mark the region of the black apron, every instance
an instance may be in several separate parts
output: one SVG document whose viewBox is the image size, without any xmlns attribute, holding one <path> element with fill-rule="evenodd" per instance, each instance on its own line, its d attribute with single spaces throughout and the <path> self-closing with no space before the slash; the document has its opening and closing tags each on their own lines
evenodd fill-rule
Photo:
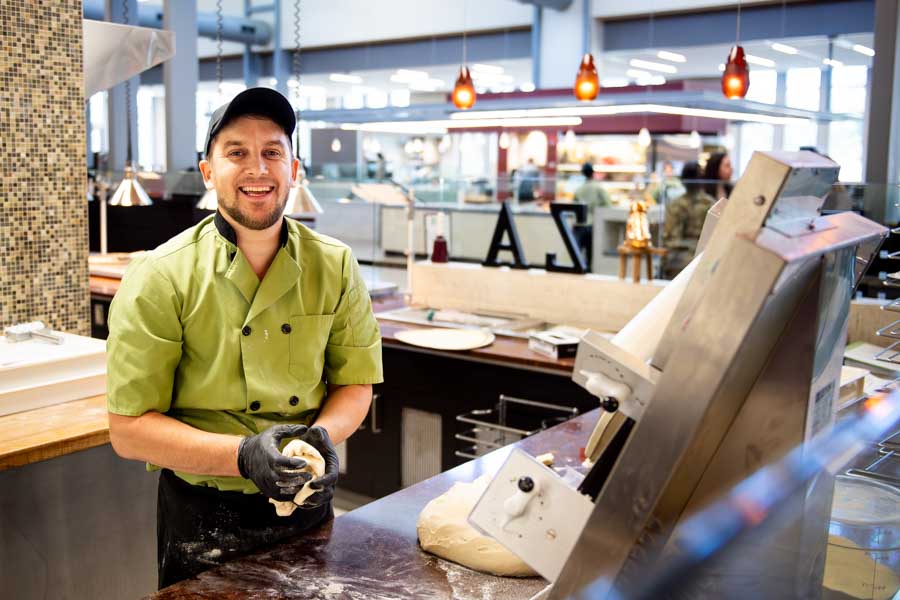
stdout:
<svg viewBox="0 0 900 600">
<path fill-rule="evenodd" d="M 157 544 L 159 587 L 161 589 L 258 549 L 265 545 L 286 540 L 334 517 L 331 504 L 311 509 L 297 508 L 290 517 L 278 517 L 273 506 L 263 494 L 246 494 L 234 491 L 220 491 L 214 488 L 192 485 L 176 476 L 171 470 L 163 469 L 159 478 L 157 516 Z"/>
</svg>

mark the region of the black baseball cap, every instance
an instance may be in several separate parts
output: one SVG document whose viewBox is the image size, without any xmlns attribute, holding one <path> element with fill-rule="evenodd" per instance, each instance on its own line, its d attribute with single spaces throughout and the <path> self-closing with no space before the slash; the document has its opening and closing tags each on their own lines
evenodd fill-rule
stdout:
<svg viewBox="0 0 900 600">
<path fill-rule="evenodd" d="M 235 118 L 245 115 L 259 115 L 270 119 L 283 129 L 289 140 L 292 138 L 296 122 L 294 110 L 288 100 L 279 92 L 270 88 L 260 87 L 247 89 L 236 96 L 229 102 L 216 109 L 210 119 L 204 149 L 206 157 L 208 157 L 212 141 L 222 128 Z"/>
</svg>

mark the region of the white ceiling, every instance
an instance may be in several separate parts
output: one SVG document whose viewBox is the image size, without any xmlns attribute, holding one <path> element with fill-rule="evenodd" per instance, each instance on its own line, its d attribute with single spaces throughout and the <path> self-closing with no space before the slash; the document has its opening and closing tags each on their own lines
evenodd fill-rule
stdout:
<svg viewBox="0 0 900 600">
<path fill-rule="evenodd" d="M 726 61 L 731 44 L 717 44 L 675 48 L 659 48 L 640 51 L 622 51 L 605 53 L 600 58 L 603 71 L 600 77 L 626 77 L 625 71 L 632 68 L 628 62 L 635 58 L 670 64 L 678 69 L 677 74 L 666 76 L 675 79 L 706 77 L 716 77 L 720 72 L 718 66 Z M 743 42 L 742 46 L 747 54 L 775 61 L 775 67 L 761 67 L 750 64 L 750 68 L 772 68 L 782 71 L 792 68 L 823 67 L 822 60 L 828 57 L 829 39 L 821 37 L 789 38 Z M 833 58 L 849 66 L 870 65 L 872 58 L 851 49 L 853 43 L 872 48 L 873 34 L 842 35 L 833 42 Z M 667 50 L 684 55 L 688 61 L 680 64 L 660 59 L 655 54 L 660 50 Z M 773 50 L 771 45 L 775 42 L 792 46 L 798 50 L 798 54 L 790 55 Z"/>
<path fill-rule="evenodd" d="M 654 75 L 674 79 L 718 77 L 731 45 L 718 44 L 622 51 L 603 53 L 597 56 L 601 82 L 611 84 L 636 83 L 640 81 L 626 72 L 636 68 L 629 64 L 633 58 L 671 65 L 678 71 L 672 75 L 649 71 Z M 774 68 L 750 64 L 751 72 L 755 69 L 774 69 L 780 71 L 795 68 L 823 67 L 822 60 L 828 56 L 829 40 L 824 37 L 809 37 L 745 42 L 743 46 L 747 54 L 775 61 Z M 408 84 L 390 81 L 396 70 L 352 70 L 344 73 L 361 77 L 361 83 L 345 83 L 332 81 L 327 74 L 312 74 L 302 76 L 302 85 L 312 94 L 324 92 L 329 99 L 356 93 L 366 94 L 375 89 L 386 94 L 396 90 L 410 89 Z M 502 75 L 493 79 L 479 79 L 477 67 L 472 69 L 480 92 L 497 92 L 517 90 L 532 83 L 532 67 L 530 59 L 492 61 L 489 66 L 502 68 Z M 412 103 L 440 102 L 453 87 L 460 66 L 454 63 L 413 68 L 425 72 L 436 88 L 432 93 L 411 90 Z M 872 34 L 857 34 L 840 37 L 832 42 L 832 57 L 848 66 L 871 65 L 872 58 L 851 49 L 854 44 L 872 48 Z M 677 63 L 658 58 L 657 53 L 660 49 L 684 55 L 685 63 Z M 797 54 L 786 55 L 771 48 L 774 41 L 797 48 Z M 573 59 L 572 70 L 573 81 L 579 61 Z M 214 84 L 207 82 L 200 87 L 214 89 Z"/>
</svg>

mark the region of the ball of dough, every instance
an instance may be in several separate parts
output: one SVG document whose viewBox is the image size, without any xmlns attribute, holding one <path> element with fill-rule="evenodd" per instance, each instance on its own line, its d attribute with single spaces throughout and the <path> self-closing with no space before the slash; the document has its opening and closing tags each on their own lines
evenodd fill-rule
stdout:
<svg viewBox="0 0 900 600">
<path fill-rule="evenodd" d="M 472 483 L 457 483 L 447 492 L 429 502 L 420 513 L 417 528 L 420 545 L 426 551 L 475 570 L 497 575 L 525 577 L 538 575 L 535 571 L 514 554 L 494 539 L 483 535 L 474 529 L 467 521 L 467 517 L 489 484 L 489 475 L 484 475 Z"/>
<path fill-rule="evenodd" d="M 288 443 L 282 451 L 285 456 L 301 458 L 307 462 L 307 466 L 301 471 L 313 473 L 313 479 L 306 483 L 297 493 L 292 501 L 278 501 L 270 498 L 270 503 L 274 504 L 278 515 L 283 517 L 291 515 L 297 507 L 303 504 L 307 498 L 317 491 L 309 487 L 311 482 L 325 474 L 325 461 L 316 448 L 302 440 L 296 439 Z"/>
</svg>

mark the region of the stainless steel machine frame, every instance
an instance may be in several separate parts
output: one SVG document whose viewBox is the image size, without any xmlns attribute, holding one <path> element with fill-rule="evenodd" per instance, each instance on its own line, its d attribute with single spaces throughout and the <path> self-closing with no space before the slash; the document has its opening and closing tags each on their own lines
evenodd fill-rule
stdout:
<svg viewBox="0 0 900 600">
<path fill-rule="evenodd" d="M 587 523 L 548 597 L 569 598 L 591 584 L 592 597 L 629 584 L 662 557 L 676 553 L 681 521 L 760 468 L 780 458 L 831 424 L 838 388 L 851 296 L 865 268 L 887 234 L 887 229 L 850 212 L 819 217 L 821 203 L 837 176 L 837 165 L 817 154 L 807 153 L 756 153 L 735 189 L 650 363 L 662 371 L 651 399 L 630 434 L 601 490 Z M 764 598 L 769 589 L 793 589 L 797 597 L 815 597 L 821 586 L 833 481 L 826 477 L 814 479 L 805 495 L 804 520 L 780 534 L 767 563 L 750 565 L 740 579 L 756 586 L 751 595 Z M 712 583 L 709 591 L 715 598 L 734 589 L 725 575 Z"/>
</svg>

